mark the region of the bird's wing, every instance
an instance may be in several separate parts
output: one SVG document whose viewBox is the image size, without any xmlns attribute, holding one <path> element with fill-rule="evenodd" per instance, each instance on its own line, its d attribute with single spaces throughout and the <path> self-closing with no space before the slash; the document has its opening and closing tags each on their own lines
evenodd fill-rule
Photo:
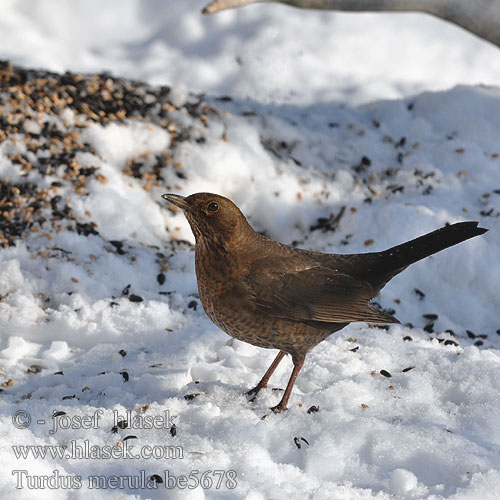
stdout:
<svg viewBox="0 0 500 500">
<path fill-rule="evenodd" d="M 375 292 L 368 283 L 313 262 L 305 262 L 298 258 L 269 257 L 256 260 L 245 278 L 245 283 L 249 290 L 251 299 L 259 309 L 273 316 L 302 321 L 314 321 L 340 323 L 359 321 L 383 324 L 400 322 L 390 314 L 375 309 L 369 302 Z"/>
</svg>

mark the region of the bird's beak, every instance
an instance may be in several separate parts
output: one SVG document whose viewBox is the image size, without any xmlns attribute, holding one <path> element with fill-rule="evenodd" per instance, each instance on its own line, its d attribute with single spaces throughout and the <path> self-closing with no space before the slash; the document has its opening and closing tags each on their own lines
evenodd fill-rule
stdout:
<svg viewBox="0 0 500 500">
<path fill-rule="evenodd" d="M 164 194 L 163 193 L 162 198 L 183 210 L 189 209 L 190 205 L 186 202 L 186 198 L 182 196 L 174 194 Z"/>
</svg>

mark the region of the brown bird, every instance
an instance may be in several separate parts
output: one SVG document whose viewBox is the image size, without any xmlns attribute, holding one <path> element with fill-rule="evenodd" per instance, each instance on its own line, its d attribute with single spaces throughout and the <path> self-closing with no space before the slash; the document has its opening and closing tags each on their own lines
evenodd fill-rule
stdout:
<svg viewBox="0 0 500 500">
<path fill-rule="evenodd" d="M 400 323 L 395 317 L 374 307 L 370 301 L 385 285 L 388 281 L 411 264 L 442 250 L 488 231 L 474 222 L 463 222 L 450 225 L 384 251 L 358 254 L 328 254 L 300 249 L 281 244 L 255 232 L 237 206 L 227 198 L 212 193 L 197 193 L 186 197 L 164 193 L 163 198 L 183 210 L 196 239 L 195 258 L 196 274 L 200 298 L 205 311 L 212 321 L 230 336 L 260 347 L 279 349 L 279 353 L 256 387 L 246 394 L 254 396 L 266 386 L 270 377 L 286 353 L 291 354 L 294 367 L 281 401 L 271 410 L 278 412 L 285 410 L 296 378 L 303 365 L 307 352 L 331 334 L 356 321 L 379 324 Z"/>
</svg>

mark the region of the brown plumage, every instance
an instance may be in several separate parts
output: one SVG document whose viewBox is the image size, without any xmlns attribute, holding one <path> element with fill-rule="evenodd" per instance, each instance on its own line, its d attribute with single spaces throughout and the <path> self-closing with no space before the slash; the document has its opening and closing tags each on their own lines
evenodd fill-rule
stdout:
<svg viewBox="0 0 500 500">
<path fill-rule="evenodd" d="M 453 224 L 384 251 L 359 254 L 327 254 L 294 248 L 271 240 L 255 232 L 237 206 L 227 198 L 211 193 L 199 193 L 186 197 L 166 193 L 163 198 L 183 210 L 189 222 L 196 239 L 195 262 L 200 299 L 207 314 L 216 325 L 233 337 L 260 347 L 279 349 L 278 355 L 258 385 L 247 394 L 255 395 L 266 386 L 271 375 L 286 353 L 291 354 L 294 366 L 293 371 L 281 401 L 272 409 L 276 412 L 285 410 L 295 379 L 303 364 L 307 352 L 331 334 L 356 321 L 383 324 L 400 322 L 393 316 L 378 310 L 370 304 L 371 300 L 390 279 L 414 262 L 487 231 L 478 227 L 478 222 L 465 222 Z"/>
</svg>

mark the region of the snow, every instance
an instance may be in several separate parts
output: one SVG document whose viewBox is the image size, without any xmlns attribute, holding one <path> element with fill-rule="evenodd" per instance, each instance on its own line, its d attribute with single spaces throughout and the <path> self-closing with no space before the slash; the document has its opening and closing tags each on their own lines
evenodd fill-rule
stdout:
<svg viewBox="0 0 500 500">
<path fill-rule="evenodd" d="M 418 479 L 414 474 L 409 471 L 405 469 L 396 469 L 391 473 L 390 482 L 390 486 L 393 494 L 401 496 L 412 490 L 416 489 L 418 483 Z"/>
<path fill-rule="evenodd" d="M 207 18 L 198 14 L 204 2 L 115 1 L 53 2 L 7 1 L 2 5 L 0 57 L 27 66 L 59 71 L 110 72 L 116 75 L 173 87 L 168 94 L 168 117 L 187 137 L 177 143 L 171 130 L 143 117 L 102 125 L 66 107 L 58 114 L 27 118 L 15 141 L 0 142 L 0 177 L 11 182 L 31 182 L 46 189 L 65 172 L 43 175 L 32 169 L 25 178 L 12 157 L 23 153 L 34 163 L 48 153 L 29 151 L 23 141 L 25 134 L 37 134 L 50 122 L 63 134 L 78 131 L 89 148 L 75 156 L 81 165 L 97 167 L 107 182 L 90 177 L 81 196 L 66 182 L 56 192 L 69 200 L 77 221 L 93 222 L 99 234 L 82 235 L 65 227 L 59 233 L 46 224 L 0 252 L 0 382 L 4 382 L 0 399 L 0 490 L 2 498 L 121 498 L 370 499 L 485 500 L 500 498 L 500 334 L 499 260 L 500 236 L 500 51 L 453 26 L 419 15 L 334 14 L 260 5 Z M 381 250 L 453 222 L 477 219 L 489 232 L 417 263 L 392 280 L 375 300 L 393 310 L 402 323 L 386 330 L 355 322 L 309 352 L 285 413 L 276 415 L 268 411 L 279 399 L 293 366 L 287 356 L 253 404 L 242 394 L 257 383 L 277 353 L 231 339 L 208 320 L 199 302 L 194 271 L 193 236 L 182 213 L 170 210 L 159 196 L 166 191 L 187 194 L 199 191 L 215 192 L 232 198 L 256 229 L 281 242 L 315 250 L 350 253 Z M 60 458 L 56 456 L 16 458 L 12 445 L 83 446 L 86 441 L 100 451 L 107 447 L 180 451 L 183 458 Z M 144 189 L 144 180 L 125 173 L 131 162 L 143 159 L 149 166 L 172 151 L 172 162 L 160 168 L 165 184 Z M 187 112 L 201 91 L 211 109 L 203 120 Z M 336 231 L 310 230 L 320 219 L 337 215 L 345 207 Z M 33 488 L 27 477 L 13 470 L 60 480 Z M 136 489 L 126 482 L 145 480 L 155 473 L 165 482 Z M 11 417 L 22 410 L 32 417 L 28 428 L 16 428 Z M 129 410 L 138 427 L 112 429 Z M 91 475 L 106 477 L 107 488 L 89 488 Z M 182 475 L 191 478 L 192 489 L 171 484 Z M 61 477 L 71 475 L 82 479 L 65 490 Z M 147 416 L 158 418 L 156 427 L 141 426 Z M 223 471 L 221 489 L 215 487 L 219 477 L 205 471 Z M 425 314 L 438 314 L 430 332 Z M 155 105 L 156 96 L 146 88 L 144 99 Z M 2 103 L 2 116 L 11 111 Z"/>
<path fill-rule="evenodd" d="M 399 98 L 427 90 L 443 90 L 458 84 L 479 84 L 496 85 L 500 79 L 500 54 L 497 48 L 454 25 L 423 14 L 338 13 L 325 11 L 306 11 L 279 5 L 255 5 L 210 16 L 200 15 L 206 0 L 108 0 L 104 6 L 100 0 L 52 0 L 48 3 L 37 0 L 3 0 L 2 5 L 0 56 L 19 64 L 62 72 L 66 70 L 91 72 L 110 71 L 116 75 L 218 95 L 228 94 L 267 102 L 310 103 L 335 100 L 363 103 L 384 98 Z"/>
</svg>

